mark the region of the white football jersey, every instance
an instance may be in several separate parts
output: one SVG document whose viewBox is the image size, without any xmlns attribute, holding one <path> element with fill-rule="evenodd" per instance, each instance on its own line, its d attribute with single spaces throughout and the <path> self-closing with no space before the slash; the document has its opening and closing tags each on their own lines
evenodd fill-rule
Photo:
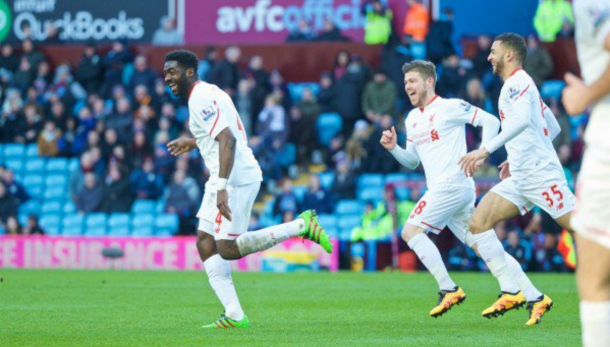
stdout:
<svg viewBox="0 0 610 347">
<path fill-rule="evenodd" d="M 499 99 L 499 111 L 503 129 L 523 125 L 524 121 L 528 124 L 523 131 L 505 143 L 511 175 L 517 180 L 526 177 L 531 173 L 552 165 L 561 166 L 550 137 L 549 129 L 544 113 L 545 106 L 534 82 L 524 70 L 518 69 L 505 80 Z M 517 106 L 526 112 L 518 113 Z M 499 136 L 493 140 L 501 138 Z"/>
<path fill-rule="evenodd" d="M 578 59 L 580 64 L 582 77 L 586 84 L 590 84 L 596 81 L 602 74 L 610 63 L 610 52 L 604 48 L 604 41 L 606 36 L 610 34 L 610 1 L 606 0 L 574 0 L 575 30 L 575 38 L 577 49 Z M 599 101 L 610 106 L 610 93 Z"/>
<path fill-rule="evenodd" d="M 405 121 L 407 137 L 407 150 L 412 153 L 413 149 L 424 167 L 428 188 L 440 183 L 453 184 L 474 189 L 474 182 L 472 178 L 465 176 L 458 164 L 460 158 L 467 153 L 467 148 L 465 130 L 465 124 L 479 125 L 481 117 L 479 116 L 485 112 L 464 101 L 457 99 L 445 99 L 437 96 L 424 108 L 417 108 L 410 111 Z"/>
<path fill-rule="evenodd" d="M 229 127 L 236 140 L 235 161 L 227 184 L 238 186 L 262 181 L 262 172 L 258 163 L 247 143 L 247 136 L 236 109 L 229 95 L 214 85 L 199 81 L 193 87 L 188 98 L 189 120 L 189 128 L 196 140 L 197 145 L 207 167 L 210 171 L 210 181 L 218 180 L 219 171 L 219 144 L 215 139 L 222 130 Z"/>
</svg>

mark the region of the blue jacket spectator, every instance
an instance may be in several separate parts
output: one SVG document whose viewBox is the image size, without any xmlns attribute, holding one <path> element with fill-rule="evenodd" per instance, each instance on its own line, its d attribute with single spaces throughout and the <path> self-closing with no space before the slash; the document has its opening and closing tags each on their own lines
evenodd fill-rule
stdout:
<svg viewBox="0 0 610 347">
<path fill-rule="evenodd" d="M 273 208 L 273 216 L 277 218 L 282 216 L 288 212 L 294 214 L 300 210 L 299 202 L 296 196 L 292 190 L 292 184 L 289 179 L 285 179 L 282 184 L 282 190 L 275 198 L 275 202 Z"/>
<path fill-rule="evenodd" d="M 305 210 L 312 209 L 316 210 L 318 214 L 332 213 L 333 209 L 333 200 L 330 192 L 329 192 L 320 185 L 320 180 L 318 175 L 312 174 L 309 180 L 309 190 L 305 194 L 303 198 L 302 209 Z"/>
<path fill-rule="evenodd" d="M 160 175 L 156 174 L 154 171 L 154 161 L 150 158 L 146 158 L 144 161 L 141 169 L 137 169 L 131 174 L 130 178 L 135 195 L 140 199 L 146 199 L 157 200 L 163 193 L 163 181 Z"/>
</svg>

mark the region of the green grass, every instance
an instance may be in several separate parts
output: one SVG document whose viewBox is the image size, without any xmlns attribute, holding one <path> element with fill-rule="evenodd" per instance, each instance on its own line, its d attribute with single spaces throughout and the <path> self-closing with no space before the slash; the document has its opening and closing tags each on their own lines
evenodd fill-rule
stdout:
<svg viewBox="0 0 610 347">
<path fill-rule="evenodd" d="M 428 313 L 437 299 L 437 286 L 428 273 L 407 274 L 399 273 L 304 273 L 290 274 L 234 273 L 233 277 L 243 306 L 253 325 L 249 330 L 203 330 L 198 327 L 216 319 L 222 310 L 203 272 L 78 271 L 22 270 L 0 270 L 0 346 L 324 346 L 528 346 L 578 346 L 580 342 L 577 295 L 573 275 L 539 274 L 530 276 L 534 283 L 554 299 L 555 306 L 537 327 L 525 327 L 527 310 L 513 311 L 495 320 L 482 319 L 480 312 L 494 301 L 499 290 L 494 278 L 487 274 L 454 273 L 453 277 L 466 291 L 468 300 L 439 319 L 428 318 Z"/>
</svg>

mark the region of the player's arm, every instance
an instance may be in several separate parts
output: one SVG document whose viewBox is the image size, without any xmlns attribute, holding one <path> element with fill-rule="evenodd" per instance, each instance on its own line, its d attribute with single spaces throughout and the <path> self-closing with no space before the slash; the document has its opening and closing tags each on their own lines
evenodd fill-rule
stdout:
<svg viewBox="0 0 610 347">
<path fill-rule="evenodd" d="M 482 142 L 481 147 L 485 146 L 489 141 L 497 136 L 500 128 L 500 121 L 494 116 L 478 108 L 478 114 L 480 117 L 477 124 L 472 124 L 478 127 L 482 127 Z"/>
<path fill-rule="evenodd" d="M 483 130 L 482 135 L 482 144 L 485 144 L 497 135 L 500 128 L 500 121 L 491 114 L 477 107 L 471 105 L 465 101 L 457 99 L 453 99 L 455 114 L 448 118 L 447 122 L 461 124 L 470 124 L 476 127 L 482 127 Z"/>
<path fill-rule="evenodd" d="M 549 133 L 549 137 L 551 141 L 555 139 L 560 133 L 561 132 L 561 128 L 555 116 L 548 106 L 544 105 L 543 106 L 543 114 Z"/>
<path fill-rule="evenodd" d="M 585 85 L 581 79 L 570 73 L 565 74 L 565 80 L 567 84 L 562 93 L 562 101 L 568 114 L 573 115 L 577 115 L 583 113 L 589 105 L 591 105 L 610 93 L 610 64 L 608 64 L 599 78 L 589 85 Z M 610 18 L 607 16 L 603 18 L 592 18 L 605 11 L 603 1 L 598 2 L 591 2 L 586 10 L 586 12 L 592 22 L 598 21 L 602 21 L 596 24 L 597 28 L 594 35 L 596 42 L 602 45 L 606 51 L 610 51 Z"/>
<path fill-rule="evenodd" d="M 389 130 L 387 130 L 382 133 L 382 137 L 380 141 L 383 147 L 387 149 L 398 162 L 402 165 L 412 170 L 418 166 L 420 162 L 419 158 L 415 149 L 415 147 L 407 138 L 407 144 L 405 149 L 397 145 L 397 137 L 396 132 L 394 126 Z"/>
<path fill-rule="evenodd" d="M 181 137 L 168 143 L 167 147 L 171 155 L 178 156 L 188 152 L 192 149 L 197 147 L 196 140 L 195 138 Z"/>
<path fill-rule="evenodd" d="M 217 192 L 217 206 L 222 215 L 229 220 L 232 220 L 231 211 L 228 202 L 228 193 L 226 189 L 227 182 L 232 170 L 234 164 L 235 158 L 236 140 L 229 127 L 226 127 L 217 135 L 215 139 L 219 144 L 219 178 L 220 180 Z"/>
</svg>

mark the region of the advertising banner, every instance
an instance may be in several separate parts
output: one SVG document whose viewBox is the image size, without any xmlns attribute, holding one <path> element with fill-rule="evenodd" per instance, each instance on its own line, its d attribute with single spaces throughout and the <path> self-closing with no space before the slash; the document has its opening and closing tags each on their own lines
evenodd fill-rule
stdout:
<svg viewBox="0 0 610 347">
<path fill-rule="evenodd" d="M 195 243 L 196 237 L 147 238 L 115 237 L 102 237 L 92 238 L 86 237 L 0 236 L 0 268 L 61 269 L 111 269 L 134 270 L 199 270 L 203 268 Z M 239 260 L 230 262 L 232 269 L 239 271 L 260 271 L 263 267 L 265 260 L 271 258 L 276 259 L 281 258 L 283 254 L 307 254 L 313 259 L 317 258 L 316 266 L 334 271 L 338 270 L 338 252 L 329 255 L 318 245 L 310 241 L 301 242 L 299 238 L 291 238 L 265 252 L 252 254 Z M 108 248 L 121 249 L 125 256 L 115 259 L 104 258 L 102 251 Z M 338 250 L 337 240 L 334 247 Z"/>
<path fill-rule="evenodd" d="M 326 19 L 333 21 L 342 34 L 356 42 L 363 42 L 364 16 L 361 12 L 361 0 L 208 0 L 204 1 L 196 0 L 186 0 L 185 7 L 185 43 L 190 44 L 261 44 L 285 42 L 289 33 L 297 27 L 301 18 L 305 18 L 317 32 L 321 30 Z"/>
<path fill-rule="evenodd" d="M 123 38 L 131 41 L 149 43 L 154 33 L 160 26 L 162 17 L 168 15 L 170 0 L 131 0 L 127 1 L 115 0 L 93 1 L 55 0 L 0 0 L 0 42 L 19 42 L 29 35 L 34 41 L 44 42 L 48 37 L 51 25 L 58 29 L 60 40 L 66 42 L 84 42 L 92 40 L 99 42 L 107 42 Z"/>
</svg>

